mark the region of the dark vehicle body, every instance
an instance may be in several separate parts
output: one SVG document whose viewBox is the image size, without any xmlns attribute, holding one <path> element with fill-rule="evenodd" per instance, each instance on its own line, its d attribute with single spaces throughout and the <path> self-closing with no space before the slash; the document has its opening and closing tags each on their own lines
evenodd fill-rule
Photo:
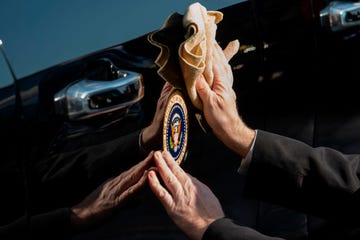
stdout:
<svg viewBox="0 0 360 240">
<path fill-rule="evenodd" d="M 82 164 L 71 166 L 72 175 L 62 171 L 61 164 L 67 165 L 60 158 L 68 152 L 100 145 L 145 127 L 151 122 L 164 81 L 157 74 L 157 67 L 154 62 L 160 50 L 149 43 L 145 34 L 140 37 L 51 67 L 19 79 L 13 84 L 0 89 L 0 130 L 3 142 L 0 166 L 0 181 L 2 192 L 7 192 L 0 199 L 1 224 L 6 224 L 25 214 L 31 215 L 59 207 L 77 203 L 98 184 L 112 174 L 103 172 L 93 180 L 88 181 L 89 176 L 82 172 Z M 360 59 L 360 29 L 356 26 L 339 31 L 333 31 L 321 23 L 320 12 L 331 2 L 311 0 L 251 0 L 221 9 L 225 18 L 218 24 L 217 40 L 223 48 L 230 40 L 239 39 L 242 50 L 230 61 L 234 75 L 234 88 L 236 92 L 239 110 L 245 121 L 252 127 L 281 134 L 298 139 L 312 146 L 329 146 L 346 153 L 360 153 L 360 115 L 358 87 Z M 293 238 L 341 239 L 342 227 L 336 227 L 317 217 L 264 202 L 244 197 L 243 193 L 244 179 L 236 171 L 241 159 L 229 150 L 210 133 L 204 133 L 196 121 L 190 127 L 188 152 L 183 168 L 210 186 L 220 200 L 227 215 L 240 223 L 257 229 L 265 234 Z M 114 67 L 121 71 L 138 73 L 144 86 L 144 94 L 141 99 L 125 107 L 96 115 L 71 119 L 67 111 L 61 110 L 54 97 L 79 80 L 94 79 L 105 83 L 119 79 L 109 69 Z M 125 237 L 129 239 L 185 239 L 149 191 L 101 226 L 78 236 L 79 239 Z M 118 159 L 121 167 L 126 168 L 130 163 L 124 159 Z M 106 107 L 105 95 L 100 97 L 100 109 Z M 130 91 L 120 102 L 135 98 Z"/>
</svg>

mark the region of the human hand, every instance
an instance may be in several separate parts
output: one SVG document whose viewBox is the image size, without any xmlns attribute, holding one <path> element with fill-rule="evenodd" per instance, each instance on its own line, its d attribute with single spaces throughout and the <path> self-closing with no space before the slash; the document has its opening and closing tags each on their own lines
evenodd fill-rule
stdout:
<svg viewBox="0 0 360 240">
<path fill-rule="evenodd" d="M 209 225 L 217 219 L 224 217 L 224 213 L 218 200 L 209 188 L 198 180 L 185 172 L 183 170 L 174 160 L 168 152 L 163 152 L 157 151 L 154 155 L 154 159 L 157 171 L 166 186 L 162 186 L 161 184 L 155 170 L 151 169 L 148 174 L 149 185 L 156 196 L 161 202 L 169 216 L 182 231 L 192 239 L 196 240 L 200 240 Z"/>
<path fill-rule="evenodd" d="M 152 121 L 150 125 L 143 129 L 141 136 L 141 142 L 144 149 L 151 150 L 159 146 L 156 145 L 161 145 L 162 137 L 162 132 L 164 112 L 165 112 L 166 104 L 171 93 L 174 88 L 170 83 L 166 82 L 165 82 L 159 98 L 157 102 L 157 107 Z"/>
<path fill-rule="evenodd" d="M 145 159 L 126 171 L 121 173 L 120 175 L 105 182 L 96 189 L 81 202 L 75 206 L 71 208 L 71 220 L 75 227 L 80 228 L 86 227 L 107 216 L 116 208 L 135 195 L 145 184 L 147 180 L 147 172 L 153 160 L 153 151 Z"/>
<path fill-rule="evenodd" d="M 233 83 L 233 76 L 231 68 L 228 62 L 229 55 L 225 52 L 217 44 L 213 52 L 213 71 L 214 79 L 212 87 L 208 85 L 203 75 L 198 78 L 196 84 L 196 88 L 203 105 L 204 117 L 216 136 L 230 148 L 244 157 L 248 152 L 255 135 L 255 131 L 246 126 L 239 115 L 236 102 L 236 95 L 232 87 Z"/>
</svg>

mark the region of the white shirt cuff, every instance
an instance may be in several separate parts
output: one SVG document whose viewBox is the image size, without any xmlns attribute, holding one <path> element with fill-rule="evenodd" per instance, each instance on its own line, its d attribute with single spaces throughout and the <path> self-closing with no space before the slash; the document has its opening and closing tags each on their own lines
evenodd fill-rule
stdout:
<svg viewBox="0 0 360 240">
<path fill-rule="evenodd" d="M 247 154 L 242 160 L 238 169 L 238 173 L 241 174 L 245 175 L 247 172 L 249 166 L 252 160 L 253 152 L 253 150 L 255 143 L 257 135 L 257 130 L 255 130 L 255 136 L 249 151 Z"/>
</svg>

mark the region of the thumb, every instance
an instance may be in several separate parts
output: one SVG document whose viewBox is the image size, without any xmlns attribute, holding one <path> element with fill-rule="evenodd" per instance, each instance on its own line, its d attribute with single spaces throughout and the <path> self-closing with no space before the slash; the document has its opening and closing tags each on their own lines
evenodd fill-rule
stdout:
<svg viewBox="0 0 360 240">
<path fill-rule="evenodd" d="M 207 99 L 211 92 L 211 89 L 209 85 L 205 79 L 203 75 L 200 75 L 196 81 L 196 82 L 195 86 L 198 94 L 200 98 L 203 102 Z"/>
</svg>

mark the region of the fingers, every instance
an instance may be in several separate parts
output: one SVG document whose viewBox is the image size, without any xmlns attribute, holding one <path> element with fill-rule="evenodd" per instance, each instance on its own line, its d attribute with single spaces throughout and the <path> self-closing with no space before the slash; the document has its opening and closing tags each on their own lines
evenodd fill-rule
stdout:
<svg viewBox="0 0 360 240">
<path fill-rule="evenodd" d="M 203 103 L 206 103 L 209 98 L 209 94 L 211 94 L 211 89 L 209 85 L 206 81 L 202 74 L 196 81 L 196 82 L 195 86 L 198 94 Z"/>
<path fill-rule="evenodd" d="M 173 88 L 173 87 L 170 83 L 166 82 L 165 83 L 163 87 L 160 95 L 159 102 L 160 102 L 169 95 L 169 93 Z"/>
<path fill-rule="evenodd" d="M 213 52 L 213 56 L 214 62 L 215 64 L 214 65 L 221 69 L 225 72 L 231 71 L 231 68 L 229 64 L 225 54 L 219 45 L 216 45 L 216 47 L 214 51 Z"/>
<path fill-rule="evenodd" d="M 187 174 L 185 172 L 173 158 L 169 152 L 165 151 L 162 154 L 162 156 L 166 162 L 169 168 L 178 180 L 182 183 L 185 179 L 187 176 Z"/>
<path fill-rule="evenodd" d="M 131 186 L 125 191 L 123 191 L 119 196 L 118 194 L 117 205 L 123 202 L 134 195 L 141 189 L 144 187 L 147 181 L 147 179 L 148 171 L 144 171 L 142 176 L 135 184 Z"/>
<path fill-rule="evenodd" d="M 119 195 L 120 195 L 125 191 L 134 185 L 135 185 L 140 182 L 144 175 L 144 172 L 150 167 L 153 160 L 153 152 L 150 152 L 150 153 L 144 160 L 133 166 L 133 167 L 126 171 L 122 173 L 117 177 L 113 180 L 113 184 L 116 186 L 116 190 Z"/>
<path fill-rule="evenodd" d="M 157 102 L 157 106 L 155 114 L 152 122 L 151 125 L 155 125 L 157 126 L 156 129 L 161 125 L 160 123 L 162 120 L 165 109 L 166 104 L 168 97 L 169 99 L 170 94 L 174 88 L 170 83 L 166 82 L 165 82 L 159 98 Z M 153 131 L 154 133 L 154 130 Z M 155 131 L 156 133 L 156 130 Z"/>
<path fill-rule="evenodd" d="M 216 49 L 213 52 L 213 58 L 214 62 L 213 66 L 214 78 L 214 85 L 224 84 L 224 86 L 228 86 L 232 89 L 233 81 L 233 77 L 231 68 L 226 57 L 224 53 L 219 45 L 216 45 Z"/>
<path fill-rule="evenodd" d="M 165 83 L 162 89 L 158 102 L 163 102 L 164 100 L 164 99 L 168 98 L 169 95 L 174 88 L 173 85 L 172 86 L 169 82 L 165 82 Z"/>
<path fill-rule="evenodd" d="M 145 186 L 147 180 L 148 170 L 150 167 L 153 160 L 153 152 L 149 152 L 151 153 L 142 161 L 135 165 L 131 168 L 121 174 L 113 180 L 113 183 L 116 187 L 117 205 L 129 198 L 136 193 Z"/>
<path fill-rule="evenodd" d="M 238 40 L 234 40 L 234 41 L 229 42 L 225 49 L 223 51 L 224 54 L 226 59 L 228 60 L 226 61 L 230 61 L 234 55 L 238 52 L 240 45 L 239 41 Z"/>
<path fill-rule="evenodd" d="M 164 87 L 163 85 L 163 90 L 164 92 L 168 92 L 174 88 L 173 85 L 172 86 L 169 82 L 165 82 Z"/>
<path fill-rule="evenodd" d="M 157 198 L 158 198 L 165 208 L 167 210 L 172 206 L 174 205 L 174 201 L 172 197 L 168 191 L 161 185 L 159 180 L 154 170 L 150 170 L 148 174 L 148 177 L 149 185 L 151 189 Z"/>
<path fill-rule="evenodd" d="M 182 189 L 181 185 L 175 173 L 179 175 L 179 171 L 173 172 L 173 171 L 169 166 L 169 159 L 172 157 L 167 155 L 166 156 L 165 159 L 162 153 L 158 151 L 154 153 L 154 161 L 160 175 L 163 180 L 165 185 L 170 192 L 172 196 L 175 196 L 179 194 L 179 193 Z M 174 160 L 172 160 L 174 164 L 176 164 L 178 168 L 180 168 Z M 166 157 L 167 160 L 165 162 Z"/>
<path fill-rule="evenodd" d="M 238 51 L 240 45 L 238 39 L 230 42 L 223 51 L 218 44 L 214 44 L 214 48 L 212 52 L 213 68 L 212 70 L 214 74 L 214 80 L 212 90 L 209 85 L 206 81 L 203 75 L 200 75 L 196 82 L 195 86 L 199 96 L 203 103 L 210 99 L 210 95 L 214 89 L 216 92 L 216 88 L 222 85 L 232 87 L 233 83 L 233 78 L 231 68 L 228 62 Z"/>
<path fill-rule="evenodd" d="M 142 161 L 132 167 L 128 170 L 121 174 L 122 176 L 123 174 L 127 176 L 127 181 L 132 182 L 136 182 L 142 175 L 145 170 L 149 168 L 153 160 L 153 157 L 154 153 L 152 150 L 147 157 Z"/>
<path fill-rule="evenodd" d="M 219 64 L 220 66 L 224 66 L 228 65 L 228 59 L 227 59 L 225 54 L 222 48 L 217 44 L 215 44 L 214 47 L 213 52 L 213 56 L 212 54 L 214 64 Z"/>
<path fill-rule="evenodd" d="M 156 174 L 155 170 L 150 170 L 148 176 L 149 185 L 151 189 L 163 205 L 166 210 L 170 213 L 179 200 L 182 200 L 183 192 L 183 185 L 187 178 L 189 178 L 187 175 L 175 161 L 172 157 L 168 152 L 163 152 L 157 151 L 154 155 L 154 159 L 157 170 L 166 187 L 162 186 L 157 175 Z"/>
</svg>

